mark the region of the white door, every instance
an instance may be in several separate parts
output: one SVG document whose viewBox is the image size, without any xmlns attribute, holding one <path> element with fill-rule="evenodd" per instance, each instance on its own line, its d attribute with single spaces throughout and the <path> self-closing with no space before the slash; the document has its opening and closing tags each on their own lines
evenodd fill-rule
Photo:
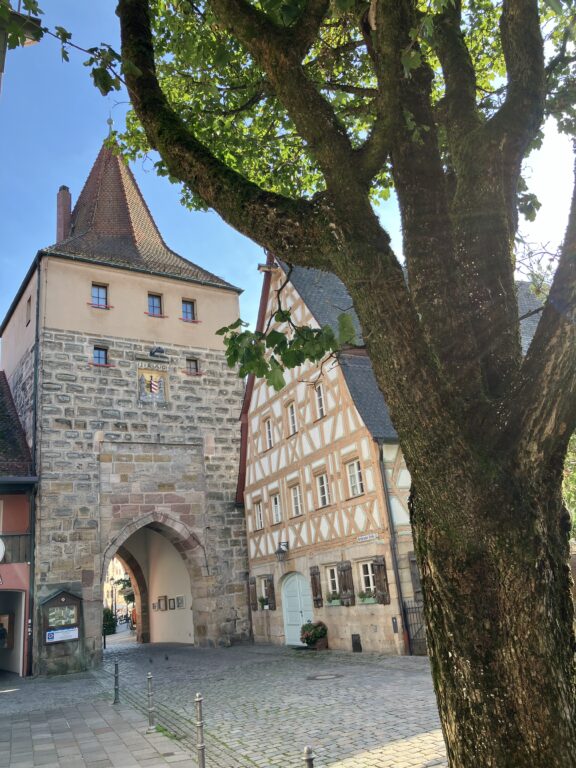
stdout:
<svg viewBox="0 0 576 768">
<path fill-rule="evenodd" d="M 287 577 L 282 586 L 282 597 L 285 632 L 285 645 L 292 645 L 301 646 L 300 633 L 301 626 L 306 622 L 313 619 L 313 604 L 311 590 L 307 580 L 300 573 L 293 573 Z"/>
</svg>

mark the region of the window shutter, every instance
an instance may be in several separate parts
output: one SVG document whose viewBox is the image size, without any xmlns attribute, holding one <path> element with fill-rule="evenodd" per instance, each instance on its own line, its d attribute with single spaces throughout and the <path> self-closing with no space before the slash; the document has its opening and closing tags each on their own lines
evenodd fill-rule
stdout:
<svg viewBox="0 0 576 768">
<path fill-rule="evenodd" d="M 414 600 L 421 602 L 423 599 L 421 582 L 415 554 L 413 551 L 408 553 L 410 568 L 410 572 L 414 596 Z"/>
<path fill-rule="evenodd" d="M 377 556 L 373 558 L 373 563 L 376 599 L 379 604 L 389 605 L 391 601 L 386 566 L 386 562 L 384 556 Z"/>
<path fill-rule="evenodd" d="M 258 611 L 258 606 L 257 593 L 256 578 L 251 576 L 248 583 L 249 591 L 249 599 L 250 607 L 252 611 Z"/>
<path fill-rule="evenodd" d="M 351 561 L 343 561 L 338 564 L 337 568 L 341 603 L 346 606 L 351 606 L 355 605 L 355 596 L 352 569 Z"/>
<path fill-rule="evenodd" d="M 323 607 L 322 587 L 321 585 L 320 570 L 318 566 L 310 566 L 310 573 L 311 587 L 314 607 L 320 608 Z"/>
<path fill-rule="evenodd" d="M 276 605 L 274 583 L 272 573 L 263 577 L 265 585 L 265 597 L 267 598 L 269 610 L 276 610 Z"/>
</svg>

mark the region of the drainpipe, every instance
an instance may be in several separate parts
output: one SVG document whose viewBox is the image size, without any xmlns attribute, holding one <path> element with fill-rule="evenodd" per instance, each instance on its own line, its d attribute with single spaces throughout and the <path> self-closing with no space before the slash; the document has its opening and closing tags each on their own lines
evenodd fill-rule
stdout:
<svg viewBox="0 0 576 768">
<path fill-rule="evenodd" d="M 401 618 L 402 626 L 402 633 L 405 656 L 410 654 L 410 643 L 407 630 L 407 624 L 405 614 L 403 597 L 398 564 L 398 555 L 396 533 L 395 527 L 391 511 L 391 501 L 389 487 L 387 479 L 383 456 L 383 447 L 384 443 L 377 441 L 379 457 L 379 464 L 381 477 L 385 495 L 386 505 L 386 515 L 388 526 L 390 533 L 392 564 L 397 587 L 398 611 Z"/>
</svg>

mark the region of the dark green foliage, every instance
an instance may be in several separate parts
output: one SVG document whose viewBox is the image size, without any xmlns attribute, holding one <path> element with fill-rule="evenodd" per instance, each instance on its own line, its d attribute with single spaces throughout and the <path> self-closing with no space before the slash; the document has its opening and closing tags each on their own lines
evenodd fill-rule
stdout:
<svg viewBox="0 0 576 768">
<path fill-rule="evenodd" d="M 103 612 L 102 635 L 108 635 L 115 634 L 117 626 L 117 619 L 113 612 L 110 608 L 104 608 Z"/>
</svg>

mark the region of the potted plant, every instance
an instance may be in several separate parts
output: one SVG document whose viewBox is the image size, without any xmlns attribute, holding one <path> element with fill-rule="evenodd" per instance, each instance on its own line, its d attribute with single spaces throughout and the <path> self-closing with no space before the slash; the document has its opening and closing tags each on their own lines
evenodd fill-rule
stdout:
<svg viewBox="0 0 576 768">
<path fill-rule="evenodd" d="M 335 591 L 334 591 L 327 596 L 327 604 L 330 605 L 341 605 L 340 593 Z"/>
<path fill-rule="evenodd" d="M 376 599 L 375 590 L 369 589 L 364 591 L 360 591 L 358 594 L 359 599 L 361 603 L 370 604 L 376 603 Z"/>
<path fill-rule="evenodd" d="M 268 599 L 262 596 L 258 598 L 258 601 L 260 605 L 260 609 L 263 610 L 269 610 Z"/>
<path fill-rule="evenodd" d="M 327 632 L 328 632 L 326 624 L 321 621 L 311 622 L 313 621 L 308 621 L 301 627 L 300 640 L 310 648 L 317 650 L 328 649 Z"/>
</svg>

